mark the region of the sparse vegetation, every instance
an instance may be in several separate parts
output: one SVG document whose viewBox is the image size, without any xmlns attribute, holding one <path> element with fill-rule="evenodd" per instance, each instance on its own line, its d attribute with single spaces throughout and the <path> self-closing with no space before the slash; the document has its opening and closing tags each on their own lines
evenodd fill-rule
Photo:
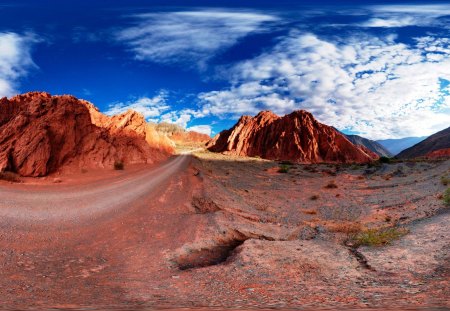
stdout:
<svg viewBox="0 0 450 311">
<path fill-rule="evenodd" d="M 446 176 L 441 176 L 441 184 L 445 186 L 446 186 L 450 184 L 450 177 Z"/>
<path fill-rule="evenodd" d="M 336 185 L 335 181 L 331 181 L 324 187 L 327 189 L 333 189 L 338 188 L 337 183 Z"/>
<path fill-rule="evenodd" d="M 114 169 L 117 170 L 124 170 L 124 165 L 123 161 L 117 161 L 115 162 L 114 163 Z"/>
<path fill-rule="evenodd" d="M 309 199 L 314 201 L 319 199 L 319 196 L 317 195 L 313 195 L 310 197 L 311 198 Z"/>
<path fill-rule="evenodd" d="M 443 200 L 445 205 L 450 206 L 450 188 L 449 188 L 444 192 L 443 196 Z"/>
<path fill-rule="evenodd" d="M 18 183 L 22 182 L 19 176 L 16 174 L 12 172 L 0 172 L 0 180 L 8 181 L 9 182 Z"/>
<path fill-rule="evenodd" d="M 380 246 L 389 244 L 393 241 L 407 234 L 410 230 L 403 228 L 393 227 L 395 228 L 379 229 L 369 229 L 359 233 L 354 236 L 353 241 L 356 246 Z"/>
<path fill-rule="evenodd" d="M 283 164 L 279 166 L 278 172 L 281 173 L 288 173 L 290 168 L 290 166 L 286 164 Z"/>
<path fill-rule="evenodd" d="M 386 163 L 388 164 L 392 162 L 391 158 L 385 156 L 381 156 L 378 161 L 381 163 Z"/>
</svg>

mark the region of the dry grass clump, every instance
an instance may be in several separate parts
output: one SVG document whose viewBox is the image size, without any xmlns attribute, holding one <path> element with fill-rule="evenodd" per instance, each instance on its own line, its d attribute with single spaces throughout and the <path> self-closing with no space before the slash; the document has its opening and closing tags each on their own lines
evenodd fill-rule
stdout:
<svg viewBox="0 0 450 311">
<path fill-rule="evenodd" d="M 379 229 L 369 229 L 361 232 L 357 234 L 353 237 L 353 241 L 356 246 L 381 246 L 389 244 L 393 241 L 407 234 L 410 230 L 404 228 L 393 227 L 395 228 Z"/>
<path fill-rule="evenodd" d="M 22 181 L 18 175 L 12 172 L 0 172 L 0 180 L 8 181 L 9 182 L 18 183 L 22 182 Z"/>
<path fill-rule="evenodd" d="M 323 188 L 329 189 L 333 189 L 338 188 L 337 183 L 336 185 L 335 181 L 331 181 Z"/>
</svg>

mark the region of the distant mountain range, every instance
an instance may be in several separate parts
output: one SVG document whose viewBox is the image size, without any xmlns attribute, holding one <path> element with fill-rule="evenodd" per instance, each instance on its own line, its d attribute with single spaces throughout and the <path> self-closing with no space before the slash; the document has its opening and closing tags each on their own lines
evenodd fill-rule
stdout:
<svg viewBox="0 0 450 311">
<path fill-rule="evenodd" d="M 428 137 L 426 136 L 422 137 L 409 137 L 397 139 L 393 139 L 379 140 L 375 141 L 380 144 L 386 149 L 393 155 L 397 155 L 398 154 L 404 150 L 422 141 Z"/>
<path fill-rule="evenodd" d="M 377 142 L 357 135 L 345 135 L 353 144 L 357 145 L 361 145 L 365 147 L 378 155 L 378 156 L 391 157 L 394 155 L 387 149 L 384 146 Z"/>
<path fill-rule="evenodd" d="M 403 151 L 396 156 L 402 158 L 412 158 L 426 156 L 431 153 L 436 151 L 445 149 L 450 148 L 450 127 L 437 133 L 432 135 L 426 139 Z"/>
</svg>

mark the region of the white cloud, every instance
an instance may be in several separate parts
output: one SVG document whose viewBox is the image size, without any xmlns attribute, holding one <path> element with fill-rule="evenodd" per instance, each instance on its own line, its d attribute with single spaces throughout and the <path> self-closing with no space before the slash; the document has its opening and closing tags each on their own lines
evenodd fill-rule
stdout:
<svg viewBox="0 0 450 311">
<path fill-rule="evenodd" d="M 0 97 L 15 95 L 17 92 L 17 85 L 18 79 L 27 75 L 29 69 L 37 67 L 33 61 L 31 55 L 31 47 L 37 40 L 33 34 L 20 35 L 15 33 L 7 32 L 5 33 L 0 33 Z"/>
<path fill-rule="evenodd" d="M 215 115 L 223 117 L 236 117 L 244 113 L 255 114 L 258 110 L 269 109 L 281 114 L 287 113 L 295 109 L 305 109 L 310 111 L 322 122 L 355 132 L 372 139 L 428 135 L 450 125 L 450 100 L 448 95 L 449 87 L 444 91 L 441 86 L 444 80 L 450 81 L 450 66 L 449 39 L 439 39 L 428 37 L 417 39 L 417 46 L 410 46 L 396 42 L 395 36 L 379 38 L 369 36 L 340 39 L 336 41 L 322 39 L 312 34 L 292 32 L 290 36 L 282 40 L 271 50 L 253 59 L 236 64 L 230 71 L 231 86 L 227 89 L 199 94 L 202 105 L 200 110 L 203 115 Z"/>
<path fill-rule="evenodd" d="M 181 62 L 188 62 L 200 68 L 204 67 L 209 59 L 215 55 L 236 44 L 239 39 L 251 33 L 259 32 L 267 30 L 266 23 L 276 21 L 276 17 L 269 15 L 243 11 L 202 10 L 196 11 L 149 13 L 135 16 L 136 22 L 134 26 L 122 30 L 116 34 L 116 40 L 123 42 L 135 53 L 137 59 L 169 64 Z"/>
<path fill-rule="evenodd" d="M 129 102 L 125 103 L 116 103 L 109 105 L 108 109 L 104 114 L 110 115 L 114 115 L 119 114 L 125 112 L 130 109 L 134 110 L 142 114 L 148 120 L 157 120 L 164 113 L 168 111 L 171 107 L 167 103 L 167 92 L 161 90 L 160 93 L 152 98 L 146 97 L 142 97 L 134 101 Z"/>
<path fill-rule="evenodd" d="M 194 131 L 196 132 L 205 134 L 211 136 L 212 130 L 211 126 L 209 125 L 195 125 L 197 126 L 192 126 L 186 129 L 186 130 L 190 131 Z"/>
<path fill-rule="evenodd" d="M 416 18 L 412 16 L 395 16 L 397 17 L 379 18 L 373 18 L 361 24 L 361 26 L 366 27 L 380 27 L 384 28 L 399 27 L 409 26 L 413 25 L 417 25 L 417 18 Z"/>
</svg>

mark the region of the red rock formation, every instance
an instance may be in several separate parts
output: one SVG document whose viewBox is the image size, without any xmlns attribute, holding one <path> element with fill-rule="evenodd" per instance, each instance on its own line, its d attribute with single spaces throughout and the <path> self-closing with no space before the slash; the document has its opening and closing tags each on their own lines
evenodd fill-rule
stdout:
<svg viewBox="0 0 450 311">
<path fill-rule="evenodd" d="M 151 163 L 165 159 L 173 150 L 166 138 L 161 138 L 147 126 L 143 117 L 135 112 L 129 112 L 112 118 L 101 114 L 90 102 L 79 100 L 72 96 L 51 96 L 50 94 L 33 92 L 17 96 L 10 99 L 4 98 L 0 99 L 0 171 L 7 170 L 16 172 L 23 176 L 43 176 L 56 171 L 64 167 L 73 166 L 82 168 L 99 167 L 112 167 L 115 161 L 122 161 L 127 164 L 140 163 Z"/>
<path fill-rule="evenodd" d="M 372 157 L 353 144 L 341 134 L 331 127 L 320 123 L 308 111 L 300 110 L 285 116 L 280 117 L 269 111 L 260 112 L 256 117 L 243 116 L 233 128 L 222 132 L 206 145 L 210 151 L 246 156 L 259 156 L 263 158 L 275 160 L 287 160 L 306 163 L 331 162 L 340 162 L 344 163 L 355 162 L 363 163 L 372 161 Z"/>
<path fill-rule="evenodd" d="M 450 158 L 450 148 L 444 148 L 446 149 L 441 149 L 430 152 L 425 156 L 428 158 L 433 159 L 446 158 Z"/>
</svg>

